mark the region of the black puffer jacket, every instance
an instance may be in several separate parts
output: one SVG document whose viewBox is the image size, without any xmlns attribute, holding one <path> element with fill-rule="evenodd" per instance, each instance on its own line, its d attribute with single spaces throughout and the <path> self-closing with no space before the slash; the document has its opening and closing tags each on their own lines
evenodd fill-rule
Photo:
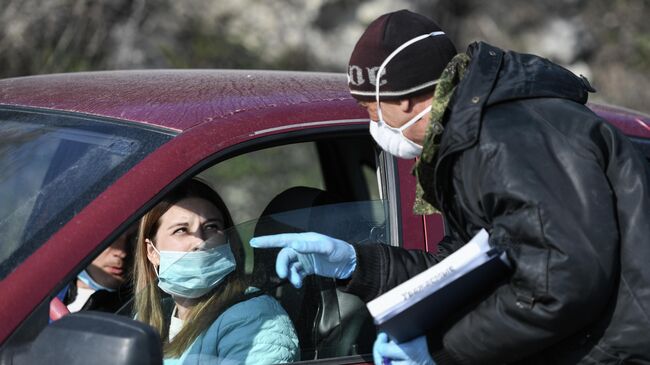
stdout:
<svg viewBox="0 0 650 365">
<path fill-rule="evenodd" d="M 511 363 L 536 364 L 595 364 L 650 363 L 650 174 L 647 163 L 624 136 L 584 106 L 589 85 L 566 70 L 540 57 L 503 51 L 484 43 L 473 44 L 468 51 L 472 59 L 466 76 L 456 89 L 435 165 L 429 166 L 435 179 L 422 182 L 426 199 L 443 210 L 450 236 L 439 247 L 438 255 L 384 246 L 380 249 L 364 246 L 357 247 L 358 266 L 346 289 L 368 301 L 421 271 L 456 249 L 483 226 L 491 232 L 491 244 L 506 247 L 515 267 L 512 277 L 444 332 L 442 354 L 450 355 L 456 362 L 470 364 Z"/>
</svg>

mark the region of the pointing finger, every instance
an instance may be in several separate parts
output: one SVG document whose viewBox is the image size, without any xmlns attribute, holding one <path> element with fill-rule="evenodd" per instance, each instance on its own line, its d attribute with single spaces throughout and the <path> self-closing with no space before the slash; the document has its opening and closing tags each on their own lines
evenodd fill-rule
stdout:
<svg viewBox="0 0 650 365">
<path fill-rule="evenodd" d="M 255 237 L 250 240 L 250 245 L 255 248 L 280 248 L 289 247 L 291 243 L 297 239 L 300 234 L 294 233 L 286 233 L 284 234 L 280 234 L 270 235 Z"/>
</svg>

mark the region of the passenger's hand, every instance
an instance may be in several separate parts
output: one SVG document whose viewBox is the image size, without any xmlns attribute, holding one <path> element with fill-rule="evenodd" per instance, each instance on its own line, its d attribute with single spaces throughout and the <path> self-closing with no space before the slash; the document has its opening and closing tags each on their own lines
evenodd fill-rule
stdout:
<svg viewBox="0 0 650 365">
<path fill-rule="evenodd" d="M 375 365 L 436 365 L 429 353 L 426 337 L 422 336 L 407 342 L 398 344 L 389 339 L 384 332 L 379 333 L 373 346 L 373 358 Z"/>
<path fill-rule="evenodd" d="M 282 248 L 277 257 L 276 264 L 276 272 L 280 278 L 287 278 L 295 287 L 300 288 L 304 277 L 313 274 L 332 278 L 345 279 L 350 277 L 356 266 L 356 254 L 353 246 L 345 242 L 328 236 L 313 232 L 306 233 L 293 233 L 262 236 L 253 238 L 250 242 L 251 246 L 257 248 Z"/>
</svg>

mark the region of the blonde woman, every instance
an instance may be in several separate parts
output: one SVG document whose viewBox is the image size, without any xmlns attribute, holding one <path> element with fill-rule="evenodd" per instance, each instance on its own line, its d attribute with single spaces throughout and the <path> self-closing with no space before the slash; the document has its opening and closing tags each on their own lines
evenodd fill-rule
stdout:
<svg viewBox="0 0 650 365">
<path fill-rule="evenodd" d="M 170 193 L 141 219 L 135 259 L 135 318 L 154 327 L 161 335 L 166 364 L 201 364 L 210 363 L 263 364 L 284 363 L 298 360 L 298 339 L 289 317 L 276 300 L 252 288 L 248 288 L 242 277 L 242 246 L 236 234 L 225 234 L 225 230 L 234 224 L 222 200 L 214 190 L 199 181 L 190 180 Z M 163 299 L 161 291 L 171 296 Z"/>
</svg>

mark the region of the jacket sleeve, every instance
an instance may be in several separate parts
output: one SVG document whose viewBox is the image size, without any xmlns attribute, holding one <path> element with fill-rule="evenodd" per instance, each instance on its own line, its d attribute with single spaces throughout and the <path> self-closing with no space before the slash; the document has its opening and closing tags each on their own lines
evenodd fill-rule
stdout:
<svg viewBox="0 0 650 365">
<path fill-rule="evenodd" d="M 223 314 L 224 318 L 218 329 L 219 333 L 217 340 L 217 352 L 219 359 L 226 363 L 247 364 L 266 364 L 287 363 L 297 361 L 299 357 L 298 339 L 292 324 L 287 314 L 273 298 L 266 296 L 261 296 L 236 305 Z"/>
<path fill-rule="evenodd" d="M 560 137 L 551 142 L 547 140 L 535 140 L 539 135 L 520 136 L 520 143 L 497 143 L 484 145 L 460 157 L 462 176 L 456 179 L 455 190 L 460 191 L 459 204 L 465 207 L 473 205 L 484 214 L 484 219 L 491 224 L 491 244 L 505 246 L 515 269 L 511 278 L 452 326 L 443 336 L 443 348 L 461 363 L 474 364 L 504 363 L 523 359 L 544 349 L 591 323 L 601 315 L 614 292 L 618 267 L 618 232 L 615 214 L 615 201 L 603 171 L 604 158 L 597 149 L 589 146 L 587 142 Z"/>
<path fill-rule="evenodd" d="M 418 250 L 407 250 L 382 244 L 372 244 L 356 245 L 357 265 L 351 278 L 342 289 L 361 298 L 365 302 L 369 301 L 430 267 L 446 257 L 462 245 L 447 235 L 438 245 L 436 254 Z"/>
</svg>

